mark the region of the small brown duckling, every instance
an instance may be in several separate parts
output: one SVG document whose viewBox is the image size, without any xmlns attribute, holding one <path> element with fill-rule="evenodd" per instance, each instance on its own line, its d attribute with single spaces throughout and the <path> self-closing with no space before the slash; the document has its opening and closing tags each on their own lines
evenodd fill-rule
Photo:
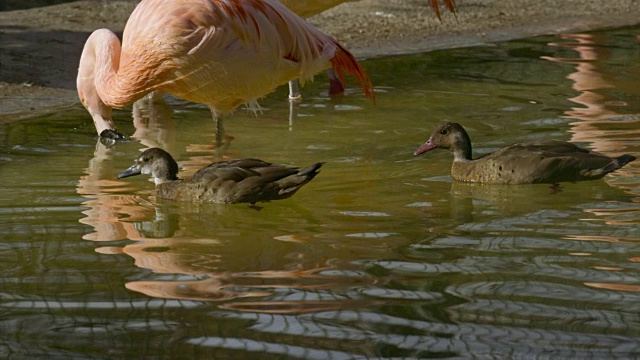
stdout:
<svg viewBox="0 0 640 360">
<path fill-rule="evenodd" d="M 476 159 L 472 159 L 472 148 L 469 136 L 463 127 L 457 123 L 449 122 L 435 129 L 426 143 L 420 146 L 413 154 L 418 155 L 437 148 L 450 150 L 454 155 L 454 160 L 451 170 L 452 178 L 459 181 L 493 184 L 522 184 L 572 182 L 598 179 L 636 159 L 634 156 L 625 154 L 614 158 L 582 148 L 572 143 L 553 140 L 538 141 L 511 145 Z"/>
<path fill-rule="evenodd" d="M 188 202 L 215 203 L 221 204 L 238 203 L 254 203 L 288 198 L 317 175 L 323 163 L 317 163 L 303 169 L 291 166 L 269 163 L 261 160 L 249 158 L 214 163 L 197 171 L 191 178 L 177 179 L 178 165 L 169 153 L 159 148 L 151 148 L 144 151 L 135 161 L 133 165 L 118 175 L 118 179 L 141 174 L 150 174 L 155 180 L 157 196 L 165 199 Z"/>
</svg>

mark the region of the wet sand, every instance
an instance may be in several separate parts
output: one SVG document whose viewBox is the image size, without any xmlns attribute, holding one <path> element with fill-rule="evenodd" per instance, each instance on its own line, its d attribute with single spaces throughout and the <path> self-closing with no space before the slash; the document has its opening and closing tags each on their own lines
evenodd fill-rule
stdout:
<svg viewBox="0 0 640 360">
<path fill-rule="evenodd" d="M 560 8 L 557 1 L 548 0 L 532 1 L 510 0 L 458 0 L 457 15 L 445 13 L 441 22 L 426 4 L 426 0 L 365 0 L 360 2 L 346 3 L 308 20 L 338 39 L 360 59 L 397 54 L 421 52 L 446 48 L 468 46 L 545 34 L 585 31 L 610 27 L 630 26 L 640 23 L 640 4 L 634 0 L 564 0 Z M 78 62 L 84 42 L 93 30 L 104 27 L 120 33 L 137 0 L 85 0 L 59 5 L 22 10 L 0 12 L 0 119 L 15 118 L 30 112 L 77 103 L 75 80 Z"/>
</svg>

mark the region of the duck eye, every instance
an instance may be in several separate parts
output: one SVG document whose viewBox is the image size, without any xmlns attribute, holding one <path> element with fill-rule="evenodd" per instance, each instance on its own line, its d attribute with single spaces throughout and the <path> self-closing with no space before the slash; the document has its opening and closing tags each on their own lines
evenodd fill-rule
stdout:
<svg viewBox="0 0 640 360">
<path fill-rule="evenodd" d="M 141 159 L 145 162 L 148 162 L 149 160 L 149 158 L 147 157 L 143 157 L 143 159 Z"/>
<path fill-rule="evenodd" d="M 440 134 L 445 135 L 447 134 L 447 130 L 445 129 L 441 129 L 440 132 Z"/>
</svg>

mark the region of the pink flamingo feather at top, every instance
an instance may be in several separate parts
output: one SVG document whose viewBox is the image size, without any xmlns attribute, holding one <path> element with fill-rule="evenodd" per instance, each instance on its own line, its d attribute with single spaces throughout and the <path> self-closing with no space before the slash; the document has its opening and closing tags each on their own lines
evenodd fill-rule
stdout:
<svg viewBox="0 0 640 360">
<path fill-rule="evenodd" d="M 132 103 L 152 91 L 161 90 L 183 99 L 208 105 L 217 124 L 221 116 L 246 103 L 251 109 L 258 109 L 257 99 L 271 92 L 277 87 L 294 79 L 307 80 L 322 70 L 332 68 L 341 78 L 345 72 L 353 75 L 363 88 L 365 95 L 375 101 L 372 84 L 364 71 L 353 56 L 334 39 L 308 23 L 275 0 L 143 0 L 133 11 L 124 29 L 122 44 L 114 33 L 106 29 L 95 30 L 87 40 L 80 61 L 77 80 L 78 97 L 92 117 L 98 133 L 103 137 L 119 139 L 124 138 L 116 129 L 111 114 L 113 108 L 119 108 Z"/>
</svg>

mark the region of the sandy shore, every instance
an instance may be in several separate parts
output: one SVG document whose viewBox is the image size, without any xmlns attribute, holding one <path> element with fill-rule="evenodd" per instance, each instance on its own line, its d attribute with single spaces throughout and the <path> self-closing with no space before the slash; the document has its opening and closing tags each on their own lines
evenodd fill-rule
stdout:
<svg viewBox="0 0 640 360">
<path fill-rule="evenodd" d="M 393 54 L 412 53 L 445 48 L 458 47 L 552 33 L 572 32 L 640 24 L 640 3 L 636 0 L 564 0 L 561 7 L 553 0 L 522 1 L 518 0 L 458 0 L 457 16 L 446 13 L 441 23 L 426 4 L 426 0 L 364 0 L 356 3 L 347 3 L 314 17 L 310 21 L 342 42 L 360 59 Z M 22 10 L 0 12 L 0 119 L 14 118 L 27 112 L 76 103 L 75 82 L 77 66 L 84 42 L 94 29 L 105 27 L 120 33 L 137 0 L 85 0 L 59 5 Z"/>
</svg>

